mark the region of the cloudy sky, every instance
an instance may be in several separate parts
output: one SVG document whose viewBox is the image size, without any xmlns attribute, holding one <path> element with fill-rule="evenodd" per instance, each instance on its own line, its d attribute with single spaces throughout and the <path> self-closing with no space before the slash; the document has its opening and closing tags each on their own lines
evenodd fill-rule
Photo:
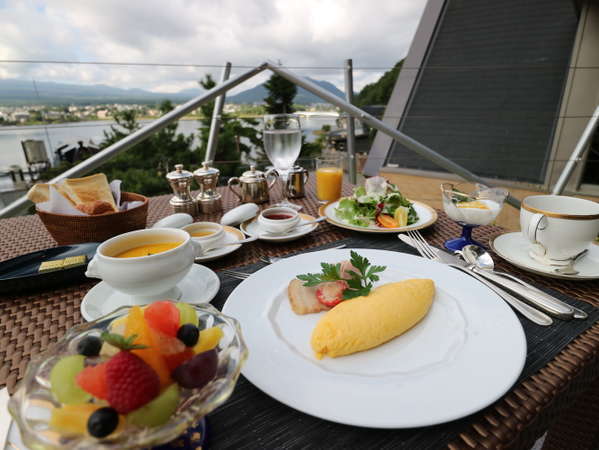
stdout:
<svg viewBox="0 0 599 450">
<path fill-rule="evenodd" d="M 342 67 L 344 59 L 353 58 L 355 68 L 389 68 L 406 54 L 424 7 L 425 0 L 48 0 L 0 0 L 0 78 L 15 78 L 87 84 L 100 83 L 118 87 L 137 88 L 168 92 L 197 86 L 197 80 L 209 71 L 219 79 L 220 69 L 191 67 L 135 67 L 130 66 L 8 63 L 1 60 L 42 60 L 202 64 L 216 66 L 230 60 L 234 65 L 254 65 L 269 59 L 294 67 Z M 334 82 L 342 89 L 343 75 L 341 70 L 301 69 L 297 73 Z M 355 89 L 378 78 L 385 70 L 355 70 Z M 236 90 L 245 89 L 262 80 L 249 80 Z M 235 74 L 244 69 L 233 69 Z"/>
</svg>

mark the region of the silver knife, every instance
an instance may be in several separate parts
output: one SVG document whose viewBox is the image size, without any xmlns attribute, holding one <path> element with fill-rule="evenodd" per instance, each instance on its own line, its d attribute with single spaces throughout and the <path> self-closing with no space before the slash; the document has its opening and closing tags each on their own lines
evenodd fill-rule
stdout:
<svg viewBox="0 0 599 450">
<path fill-rule="evenodd" d="M 482 283 L 502 298 L 507 303 L 524 316 L 535 323 L 542 326 L 550 326 L 554 321 L 546 314 L 534 308 L 503 290 L 471 270 L 466 262 L 447 252 L 433 248 L 439 258 L 444 263 L 473 277 Z M 399 233 L 398 238 L 412 247 L 417 249 L 409 236 Z"/>
<path fill-rule="evenodd" d="M 8 407 L 9 397 L 8 393 L 7 388 L 2 388 L 0 391 L 0 449 L 5 449 L 9 431 L 11 423 L 11 416 L 8 411 Z"/>
</svg>

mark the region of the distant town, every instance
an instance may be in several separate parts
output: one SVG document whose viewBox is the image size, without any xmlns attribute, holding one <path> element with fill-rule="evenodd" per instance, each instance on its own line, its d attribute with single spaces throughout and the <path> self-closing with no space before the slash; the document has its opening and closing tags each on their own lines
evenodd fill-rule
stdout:
<svg viewBox="0 0 599 450">
<path fill-rule="evenodd" d="M 136 104 L 126 104 L 113 103 L 109 104 L 79 105 L 38 105 L 16 106 L 0 106 L 0 126 L 14 126 L 104 120 L 111 120 L 115 112 L 126 110 L 135 110 L 139 119 L 151 119 L 156 118 L 161 114 L 158 105 Z M 223 108 L 223 113 L 238 117 L 252 117 L 266 114 L 263 103 L 241 104 L 226 103 Z M 336 109 L 328 103 L 316 103 L 308 105 L 296 105 L 298 110 L 315 112 L 322 111 L 332 111 Z M 202 119 L 202 113 L 198 110 L 188 115 L 184 119 Z"/>
</svg>

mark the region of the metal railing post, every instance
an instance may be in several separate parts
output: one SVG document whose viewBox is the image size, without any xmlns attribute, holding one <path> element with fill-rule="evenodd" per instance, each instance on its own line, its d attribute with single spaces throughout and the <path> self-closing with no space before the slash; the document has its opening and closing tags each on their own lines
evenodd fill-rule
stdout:
<svg viewBox="0 0 599 450">
<path fill-rule="evenodd" d="M 116 155 L 141 142 L 151 135 L 161 130 L 174 121 L 196 109 L 201 105 L 216 98 L 216 97 L 261 72 L 267 68 L 267 64 L 265 63 L 214 87 L 214 88 L 174 109 L 148 125 L 134 132 L 49 181 L 49 183 L 55 183 L 69 177 L 85 175 Z M 23 196 L 0 210 L 0 218 L 22 209 L 28 202 L 27 197 Z"/>
<path fill-rule="evenodd" d="M 408 148 L 431 161 L 438 166 L 460 176 L 464 179 L 471 182 L 485 184 L 489 185 L 485 180 L 459 165 L 410 137 L 391 127 L 367 113 L 340 98 L 308 80 L 270 62 L 267 65 L 268 69 L 282 76 L 336 106 L 365 123 L 388 135 Z M 510 195 L 505 201 L 516 208 L 520 208 L 520 201 Z"/>
<path fill-rule="evenodd" d="M 348 169 L 350 184 L 357 184 L 357 173 L 355 149 L 355 126 L 354 119 L 352 115 L 347 114 L 347 124 L 346 139 L 348 162 Z M 349 104 L 353 104 L 353 66 L 352 59 L 346 59 L 344 71 L 345 78 L 345 92 L 346 100 Z"/>
<path fill-rule="evenodd" d="M 599 124 L 599 104 L 590 119 L 578 142 L 557 181 L 551 193 L 554 195 L 560 195 L 563 191 L 578 162 L 581 160 L 582 155 L 586 150 L 590 144 L 590 142 Z"/>
<path fill-rule="evenodd" d="M 206 152 L 204 160 L 210 164 L 213 163 L 217 146 L 223 108 L 226 96 L 225 91 L 216 99 L 213 111 Z M 230 74 L 231 66 L 231 62 L 226 62 L 225 66 L 224 66 L 221 78 L 221 84 L 228 80 Z"/>
</svg>

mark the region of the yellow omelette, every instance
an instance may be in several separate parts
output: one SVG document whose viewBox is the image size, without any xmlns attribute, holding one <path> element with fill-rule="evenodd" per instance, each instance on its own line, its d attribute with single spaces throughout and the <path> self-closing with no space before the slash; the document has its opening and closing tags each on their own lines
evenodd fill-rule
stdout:
<svg viewBox="0 0 599 450">
<path fill-rule="evenodd" d="M 427 279 L 410 279 L 404 281 L 386 284 L 374 289 L 368 296 L 364 296 L 342 302 L 326 313 L 319 321 L 313 331 L 311 339 L 311 345 L 316 357 L 320 359 L 325 356 L 334 357 L 346 355 L 376 347 L 404 333 L 420 321 L 429 312 L 435 293 L 434 281 Z"/>
</svg>

